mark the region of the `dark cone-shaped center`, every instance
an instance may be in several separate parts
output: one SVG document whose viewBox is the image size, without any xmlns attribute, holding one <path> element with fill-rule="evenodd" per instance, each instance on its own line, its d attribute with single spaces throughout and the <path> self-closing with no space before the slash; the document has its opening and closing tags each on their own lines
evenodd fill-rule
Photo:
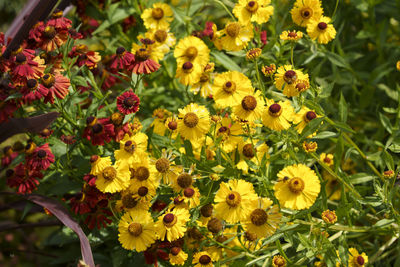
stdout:
<svg viewBox="0 0 400 267">
<path fill-rule="evenodd" d="M 200 255 L 199 262 L 200 264 L 205 265 L 209 264 L 211 261 L 211 257 L 207 255 L 202 255 L 201 257 Z"/>
<path fill-rule="evenodd" d="M 172 247 L 170 251 L 172 255 L 177 256 L 181 250 L 181 248 L 179 247 Z"/>
<path fill-rule="evenodd" d="M 241 28 L 239 23 L 235 22 L 233 23 L 231 23 L 227 25 L 226 30 L 227 33 L 230 37 L 234 38 L 238 36 L 240 32 L 240 28 Z"/>
<path fill-rule="evenodd" d="M 121 55 L 126 51 L 124 47 L 118 47 L 116 50 L 116 54 L 119 55 Z"/>
<path fill-rule="evenodd" d="M 275 103 L 276 104 L 272 104 L 268 109 L 269 114 L 272 116 L 277 117 L 281 115 L 282 111 L 282 109 L 280 105 Z"/>
<path fill-rule="evenodd" d="M 130 209 L 136 207 L 136 206 L 138 202 L 134 197 L 134 195 L 132 194 L 126 194 L 128 195 L 124 195 L 121 200 L 122 200 L 122 203 L 125 208 Z"/>
<path fill-rule="evenodd" d="M 138 195 L 141 197 L 143 197 L 147 195 L 149 190 L 148 189 L 147 187 L 143 186 L 141 186 L 138 190 Z"/>
<path fill-rule="evenodd" d="M 326 25 L 328 24 L 324 22 L 320 22 L 319 24 L 318 22 L 318 29 L 322 31 L 326 29 L 328 25 Z"/>
<path fill-rule="evenodd" d="M 37 153 L 37 155 L 40 159 L 44 159 L 47 155 L 47 152 L 46 151 L 41 149 L 41 151 L 40 149 Z"/>
<path fill-rule="evenodd" d="M 33 89 L 37 87 L 38 83 L 35 79 L 29 79 L 27 82 L 27 86 L 29 89 Z"/>
<path fill-rule="evenodd" d="M 137 223 L 132 223 L 128 226 L 128 230 L 130 234 L 137 237 L 138 236 L 142 233 L 143 230 L 141 224 Z"/>
<path fill-rule="evenodd" d="M 188 128 L 193 128 L 197 125 L 199 121 L 199 117 L 193 112 L 188 112 L 184 117 L 183 121 L 184 121 L 185 126 L 190 127 Z"/>
<path fill-rule="evenodd" d="M 158 172 L 163 173 L 167 172 L 169 169 L 170 165 L 168 159 L 164 158 L 161 158 L 156 161 L 155 166 Z"/>
<path fill-rule="evenodd" d="M 255 109 L 257 105 L 257 101 L 255 97 L 249 95 L 244 97 L 241 103 L 243 109 L 245 109 L 247 111 L 251 111 Z"/>
<path fill-rule="evenodd" d="M 316 113 L 313 111 L 308 111 L 306 114 L 306 118 L 309 122 L 310 121 L 314 119 L 317 117 Z"/>
<path fill-rule="evenodd" d="M 254 210 L 253 211 L 250 215 L 251 222 L 255 225 L 258 226 L 264 225 L 267 221 L 268 220 L 268 216 L 265 210 L 259 208 Z"/>
<path fill-rule="evenodd" d="M 135 176 L 138 180 L 143 181 L 148 179 L 150 175 L 150 172 L 148 168 L 143 166 L 141 166 L 137 168 L 135 172 Z"/>
<path fill-rule="evenodd" d="M 181 173 L 177 178 L 177 184 L 182 188 L 187 188 L 192 185 L 193 180 L 191 175 L 187 173 Z"/>
<path fill-rule="evenodd" d="M 189 187 L 187 188 L 185 188 L 184 191 L 184 196 L 190 198 L 194 196 L 195 192 L 195 190 L 193 188 Z"/>
<path fill-rule="evenodd" d="M 163 9 L 159 8 L 153 8 L 152 12 L 152 16 L 155 20 L 159 20 L 163 18 L 164 14 L 164 13 Z"/>
<path fill-rule="evenodd" d="M 103 125 L 99 123 L 97 123 L 92 126 L 92 130 L 94 134 L 98 134 L 102 132 L 103 130 Z"/>
<path fill-rule="evenodd" d="M 207 218 L 212 216 L 213 209 L 213 205 L 210 203 L 205 205 L 200 209 L 200 211 L 202 216 Z"/>
<path fill-rule="evenodd" d="M 223 226 L 222 221 L 217 218 L 213 218 L 211 219 L 210 219 L 207 225 L 208 230 L 213 233 L 215 234 L 220 232 L 223 228 Z"/>
<path fill-rule="evenodd" d="M 289 184 L 288 184 L 290 191 L 294 193 L 295 194 L 299 194 L 303 191 L 305 186 L 304 181 L 300 178 L 296 177 L 289 179 Z"/>
<path fill-rule="evenodd" d="M 254 146 L 251 144 L 245 144 L 243 147 L 242 151 L 244 156 L 250 159 L 251 157 L 252 159 L 255 155 L 256 150 Z"/>
</svg>

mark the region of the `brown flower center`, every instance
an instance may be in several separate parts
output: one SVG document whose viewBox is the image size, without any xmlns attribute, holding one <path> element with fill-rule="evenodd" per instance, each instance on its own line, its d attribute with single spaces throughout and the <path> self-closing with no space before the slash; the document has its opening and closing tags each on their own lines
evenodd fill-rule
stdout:
<svg viewBox="0 0 400 267">
<path fill-rule="evenodd" d="M 212 216 L 213 209 L 213 205 L 210 203 L 208 204 L 207 204 L 200 209 L 201 214 L 202 216 L 207 218 Z"/>
<path fill-rule="evenodd" d="M 189 187 L 188 187 L 184 189 L 184 196 L 190 198 L 194 196 L 195 192 L 195 190 L 193 188 Z"/>
<path fill-rule="evenodd" d="M 236 90 L 236 83 L 232 81 L 228 81 L 222 86 L 224 87 L 222 87 L 225 92 L 229 94 L 233 94 Z"/>
<path fill-rule="evenodd" d="M 41 80 L 42 80 L 42 83 L 45 87 L 50 88 L 54 85 L 55 81 L 55 77 L 51 74 L 47 74 L 43 76 Z"/>
<path fill-rule="evenodd" d="M 305 186 L 304 182 L 301 178 L 295 177 L 293 178 L 291 178 L 288 183 L 289 189 L 289 190 L 295 194 L 299 194 L 300 193 L 304 190 L 304 186 Z"/>
<path fill-rule="evenodd" d="M 271 105 L 268 110 L 269 115 L 273 116 L 274 117 L 279 117 L 281 115 L 282 111 L 282 109 L 280 105 L 275 103 Z"/>
<path fill-rule="evenodd" d="M 240 28 L 241 28 L 239 23 L 235 22 L 228 24 L 226 28 L 227 35 L 228 34 L 230 37 L 234 38 L 238 36 L 240 32 Z"/>
<path fill-rule="evenodd" d="M 264 210 L 259 208 L 254 210 L 253 211 L 250 215 L 251 222 L 255 225 L 258 226 L 264 225 L 267 222 L 268 218 L 267 212 Z"/>
<path fill-rule="evenodd" d="M 188 229 L 187 233 L 188 237 L 196 240 L 201 240 L 203 238 L 203 234 L 195 227 L 192 227 Z"/>
<path fill-rule="evenodd" d="M 210 219 L 207 225 L 208 230 L 213 233 L 215 234 L 219 232 L 223 229 L 223 226 L 222 221 L 217 218 L 213 218 L 211 219 Z"/>
<path fill-rule="evenodd" d="M 183 71 L 186 73 L 191 73 L 193 70 L 193 65 L 192 63 L 188 61 L 189 62 L 185 62 L 182 66 Z"/>
<path fill-rule="evenodd" d="M 163 218 L 163 222 L 165 226 L 169 228 L 176 224 L 177 220 L 177 218 L 174 214 L 170 213 L 166 214 Z"/>
<path fill-rule="evenodd" d="M 168 33 L 164 30 L 158 30 L 154 33 L 154 37 L 157 42 L 162 43 L 167 39 Z"/>
<path fill-rule="evenodd" d="M 121 55 L 126 51 L 124 47 L 118 47 L 116 50 L 116 54 Z"/>
<path fill-rule="evenodd" d="M 306 7 L 304 8 L 300 11 L 302 18 L 307 19 L 311 18 L 313 14 L 313 10 L 311 9 L 312 8 Z"/>
<path fill-rule="evenodd" d="M 168 128 L 173 131 L 174 130 L 178 129 L 177 128 L 177 124 L 178 125 L 176 121 L 170 121 L 168 124 Z"/>
<path fill-rule="evenodd" d="M 205 83 L 209 81 L 209 75 L 205 73 L 202 73 L 201 77 L 200 75 L 200 81 L 201 83 Z"/>
<path fill-rule="evenodd" d="M 354 260 L 358 267 L 359 266 L 363 266 L 365 262 L 364 258 L 360 255 L 355 258 L 354 259 Z"/>
<path fill-rule="evenodd" d="M 130 140 L 129 140 L 125 142 L 124 146 L 124 150 L 129 153 L 133 154 L 135 152 L 136 148 L 136 143 Z"/>
<path fill-rule="evenodd" d="M 181 248 L 179 247 L 175 247 L 171 248 L 171 253 L 172 255 L 177 256 L 181 250 Z"/>
<path fill-rule="evenodd" d="M 292 31 L 288 33 L 288 37 L 295 38 L 297 37 L 297 33 L 293 31 L 292 33 Z"/>
<path fill-rule="evenodd" d="M 146 61 L 150 56 L 150 54 L 148 50 L 144 48 L 141 48 L 137 50 L 135 54 L 135 60 L 136 60 L 140 62 Z"/>
<path fill-rule="evenodd" d="M 204 265 L 208 265 L 211 261 L 211 257 L 207 255 L 202 255 L 201 257 L 200 255 L 199 262 L 200 264 Z"/>
<path fill-rule="evenodd" d="M 317 116 L 315 112 L 313 111 L 308 111 L 305 115 L 305 117 L 306 121 L 310 121 L 316 118 Z"/>
<path fill-rule="evenodd" d="M 188 128 L 193 128 L 198 124 L 199 120 L 198 116 L 193 112 L 188 112 L 184 117 L 183 121 L 184 121 L 185 126 L 190 127 Z"/>
<path fill-rule="evenodd" d="M 190 47 L 188 47 L 185 52 L 185 56 L 191 61 L 192 61 L 197 57 L 198 53 L 198 51 L 196 47 L 192 46 Z"/>
<path fill-rule="evenodd" d="M 38 82 L 37 83 L 36 79 L 29 79 L 27 82 L 27 86 L 30 90 L 35 89 L 37 88 Z"/>
<path fill-rule="evenodd" d="M 305 83 L 301 82 L 297 83 L 295 88 L 300 92 L 302 92 L 306 90 L 307 89 L 307 85 Z"/>
<path fill-rule="evenodd" d="M 327 27 L 328 26 L 327 23 L 323 22 L 319 22 L 321 23 L 317 23 L 319 24 L 317 25 L 319 30 L 324 31 Z"/>
<path fill-rule="evenodd" d="M 216 239 L 217 242 L 222 243 L 222 244 L 228 240 L 228 237 L 221 235 L 219 235 Z"/>
<path fill-rule="evenodd" d="M 278 267 L 282 267 L 286 265 L 286 263 L 285 259 L 281 256 L 275 256 L 273 260 L 273 263 Z"/>
<path fill-rule="evenodd" d="M 245 109 L 247 111 L 251 111 L 255 109 L 257 105 L 257 101 L 255 97 L 249 95 L 244 97 L 241 103 L 243 109 Z"/>
<path fill-rule="evenodd" d="M 46 26 L 44 31 L 44 35 L 49 39 L 53 39 L 56 35 L 57 32 L 56 31 L 54 27 L 52 26 Z"/>
<path fill-rule="evenodd" d="M 291 84 L 297 80 L 297 75 L 295 71 L 293 70 L 287 70 L 284 75 L 283 78 L 284 79 L 286 83 Z"/>
<path fill-rule="evenodd" d="M 130 234 L 136 237 L 140 235 L 143 231 L 141 224 L 137 223 L 132 223 L 128 226 L 128 230 Z"/>
<path fill-rule="evenodd" d="M 16 56 L 16 62 L 19 64 L 21 64 L 25 62 L 26 60 L 26 56 L 22 53 L 18 53 Z"/>
<path fill-rule="evenodd" d="M 148 179 L 150 175 L 150 172 L 148 168 L 144 166 L 141 166 L 137 168 L 135 172 L 135 176 L 139 181 L 143 181 Z"/>
<path fill-rule="evenodd" d="M 141 197 L 143 197 L 147 195 L 149 190 L 148 189 L 148 188 L 144 186 L 140 186 L 142 187 L 139 187 L 138 191 L 138 195 Z"/>
<path fill-rule="evenodd" d="M 93 125 L 92 128 L 92 132 L 95 134 L 99 134 L 103 132 L 103 125 L 99 123 L 97 123 Z"/>
<path fill-rule="evenodd" d="M 243 147 L 242 152 L 244 156 L 250 159 L 254 157 L 255 156 L 256 148 L 251 144 L 245 144 Z"/>
<path fill-rule="evenodd" d="M 257 239 L 257 235 L 255 233 L 248 231 L 246 231 L 244 236 L 246 240 L 250 241 L 251 242 L 256 240 Z"/>
<path fill-rule="evenodd" d="M 46 151 L 41 149 L 41 151 L 40 149 L 37 153 L 37 155 L 40 159 L 44 159 L 47 155 L 47 152 Z"/>
<path fill-rule="evenodd" d="M 136 199 L 135 199 L 133 194 L 127 194 L 123 196 L 121 200 L 122 200 L 122 203 L 125 208 L 129 209 L 134 208 L 137 204 L 138 203 Z"/>
<path fill-rule="evenodd" d="M 104 178 L 105 179 L 109 181 L 111 181 L 117 177 L 117 172 L 115 168 L 111 166 L 109 166 L 105 168 L 102 173 Z"/>
<path fill-rule="evenodd" d="M 192 185 L 192 176 L 190 174 L 186 173 L 183 173 L 179 175 L 177 179 L 177 184 L 182 188 L 187 188 Z"/>
<path fill-rule="evenodd" d="M 240 205 L 241 201 L 241 197 L 239 193 L 235 191 L 231 191 L 226 197 L 226 202 L 230 207 L 234 208 Z"/>
<path fill-rule="evenodd" d="M 124 106 L 129 109 L 130 108 L 134 106 L 136 102 L 132 97 L 128 97 L 124 99 L 123 102 Z"/>
<path fill-rule="evenodd" d="M 122 124 L 124 117 L 121 113 L 117 112 L 116 112 L 111 115 L 111 120 L 114 125 L 118 126 Z"/>
<path fill-rule="evenodd" d="M 246 6 L 246 8 L 250 13 L 254 13 L 258 10 L 258 6 L 259 7 L 257 2 L 255 1 L 249 1 Z"/>
<path fill-rule="evenodd" d="M 158 172 L 159 171 L 161 173 L 165 173 L 169 170 L 170 164 L 168 160 L 169 159 L 163 158 L 161 158 L 156 161 L 155 166 Z"/>
<path fill-rule="evenodd" d="M 154 19 L 157 20 L 161 20 L 163 18 L 164 14 L 164 13 L 163 9 L 159 8 L 153 8 L 152 10 L 152 14 L 151 14 Z"/>
</svg>

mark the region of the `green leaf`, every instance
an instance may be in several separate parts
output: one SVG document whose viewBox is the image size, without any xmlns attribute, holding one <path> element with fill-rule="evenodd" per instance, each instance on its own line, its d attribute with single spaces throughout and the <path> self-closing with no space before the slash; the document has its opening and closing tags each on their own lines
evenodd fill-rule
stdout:
<svg viewBox="0 0 400 267">
<path fill-rule="evenodd" d="M 301 135 L 301 139 L 307 138 L 308 136 L 312 134 L 318 129 L 322 122 L 324 118 L 322 117 L 318 117 L 320 118 L 316 118 L 310 121 L 303 130 Z"/>
<path fill-rule="evenodd" d="M 334 132 L 328 131 L 324 131 L 317 134 L 317 135 L 312 137 L 312 139 L 324 139 L 336 137 L 338 134 Z"/>
<path fill-rule="evenodd" d="M 342 57 L 337 54 L 330 52 L 326 52 L 326 56 L 331 63 L 339 67 L 348 68 L 349 68 L 349 66 L 346 60 Z"/>
<path fill-rule="evenodd" d="M 379 116 L 381 123 L 387 131 L 391 134 L 392 134 L 392 126 L 388 117 L 387 117 L 381 113 L 379 113 Z"/>
<path fill-rule="evenodd" d="M 346 101 L 342 93 L 341 93 L 340 97 L 339 106 L 339 116 L 341 121 L 345 123 L 347 121 L 348 109 Z"/>
<path fill-rule="evenodd" d="M 241 69 L 230 57 L 225 54 L 221 52 L 215 51 L 214 51 L 210 54 L 215 57 L 216 62 L 220 64 L 226 68 L 228 70 L 242 71 L 241 70 Z"/>
<path fill-rule="evenodd" d="M 377 178 L 377 176 L 372 175 L 365 173 L 359 173 L 349 176 L 350 183 L 353 184 L 359 184 L 363 183 L 368 182 Z"/>
</svg>

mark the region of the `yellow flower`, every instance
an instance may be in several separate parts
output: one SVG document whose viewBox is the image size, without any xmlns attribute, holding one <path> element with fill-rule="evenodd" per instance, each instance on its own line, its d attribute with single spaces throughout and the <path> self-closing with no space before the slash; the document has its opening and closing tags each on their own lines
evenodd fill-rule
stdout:
<svg viewBox="0 0 400 267">
<path fill-rule="evenodd" d="M 199 82 L 202 74 L 202 67 L 198 64 L 193 64 L 192 62 L 188 61 L 180 65 L 178 64 L 176 72 L 176 78 L 179 78 L 179 82 L 184 85 L 194 85 Z"/>
<path fill-rule="evenodd" d="M 280 101 L 276 103 L 272 100 L 267 100 L 267 105 L 264 110 L 262 115 L 262 119 L 263 125 L 267 127 L 272 130 L 279 131 L 288 129 L 291 125 L 290 123 L 293 119 L 294 114 L 294 110 L 291 104 L 288 100 L 284 101 Z"/>
<path fill-rule="evenodd" d="M 262 70 L 262 73 L 266 76 L 270 76 L 276 72 L 276 66 L 275 64 L 271 64 L 268 66 L 263 66 L 261 70 Z"/>
<path fill-rule="evenodd" d="M 127 165 L 113 165 L 109 164 L 108 166 L 104 166 L 101 170 L 96 176 L 97 176 L 96 182 L 96 186 L 101 192 L 106 193 L 115 193 L 121 191 L 125 189 L 129 186 L 129 182 L 130 176 L 129 169 Z"/>
<path fill-rule="evenodd" d="M 136 213 L 138 214 L 144 211 L 148 211 L 148 210 L 150 206 L 150 201 L 143 199 L 138 195 L 138 191 L 134 192 L 132 191 L 130 187 L 127 188 L 127 189 L 121 192 L 121 199 L 117 201 L 116 205 L 122 210 L 128 211 L 132 213 Z"/>
<path fill-rule="evenodd" d="M 254 233 L 258 239 L 270 236 L 275 232 L 279 225 L 282 215 L 279 211 L 279 207 L 276 205 L 272 206 L 272 201 L 268 198 L 260 198 L 257 200 L 257 204 L 245 221 L 244 220 L 243 225 L 244 229 L 248 232 Z"/>
<path fill-rule="evenodd" d="M 119 233 L 118 238 L 119 242 L 121 243 L 122 247 L 128 250 L 135 250 L 138 252 L 144 251 L 154 243 L 156 239 L 156 230 L 153 219 L 151 217 L 150 213 L 146 212 L 141 213 L 139 217 L 137 213 L 126 212 L 122 217 L 119 223 L 118 228 Z"/>
<path fill-rule="evenodd" d="M 302 91 L 304 91 L 304 84 L 303 86 L 304 80 L 308 82 L 309 78 L 308 79 L 308 74 L 304 74 L 299 70 L 294 69 L 293 66 L 289 65 L 285 65 L 279 67 L 276 74 L 275 75 L 275 83 L 276 87 L 280 90 L 283 90 L 283 94 L 284 94 L 289 97 L 296 96 Z M 301 81 L 301 88 L 297 88 L 297 84 Z"/>
<path fill-rule="evenodd" d="M 233 107 L 233 111 L 236 116 L 241 119 L 244 120 L 252 122 L 260 118 L 263 112 L 264 106 L 265 103 L 260 91 L 256 91 L 255 93 L 251 93 L 245 96 L 241 99 L 241 103 Z"/>
<path fill-rule="evenodd" d="M 249 79 L 243 74 L 237 71 L 228 71 L 215 76 L 214 81 L 213 87 L 214 95 L 213 97 L 215 101 L 217 106 L 220 108 L 232 107 L 240 103 L 243 97 L 253 92 L 253 88 Z"/>
<path fill-rule="evenodd" d="M 213 79 L 214 75 L 214 73 L 210 73 L 214 70 L 214 63 L 208 63 L 204 68 L 202 73 L 198 82 L 192 86 L 190 90 L 195 94 L 201 93 L 200 94 L 203 98 L 210 97 L 213 95 L 213 88 L 211 80 Z"/>
<path fill-rule="evenodd" d="M 254 201 L 257 197 L 252 184 L 243 180 L 229 180 L 229 183 L 222 182 L 219 189 L 216 194 L 214 201 L 216 202 L 215 209 L 216 213 L 216 217 L 223 219 L 229 223 L 236 223 L 240 221 L 245 219 L 251 212 L 254 205 Z"/>
<path fill-rule="evenodd" d="M 318 147 L 317 143 L 312 141 L 308 142 L 304 141 L 302 147 L 303 145 L 303 149 L 308 153 L 314 152 L 316 151 Z"/>
<path fill-rule="evenodd" d="M 183 190 L 189 187 L 191 187 L 194 182 L 195 177 L 192 174 L 195 168 L 195 167 L 193 164 L 188 171 L 188 172 L 182 170 L 182 171 L 176 178 L 173 182 L 171 186 L 175 192 L 179 193 Z"/>
<path fill-rule="evenodd" d="M 275 196 L 283 207 L 292 209 L 296 210 L 307 209 L 313 205 L 320 191 L 320 182 L 315 172 L 305 165 L 301 164 L 296 165 L 288 166 L 279 172 L 278 175 L 279 181 L 274 185 Z"/>
<path fill-rule="evenodd" d="M 350 256 L 349 254 L 348 266 L 351 267 L 361 267 L 365 266 L 368 262 L 368 257 L 364 252 L 361 254 L 360 255 L 356 248 L 349 248 Z"/>
<path fill-rule="evenodd" d="M 300 40 L 303 36 L 303 33 L 299 31 L 295 31 L 295 30 L 293 31 L 285 31 L 280 35 L 280 39 L 283 40 L 296 41 Z"/>
<path fill-rule="evenodd" d="M 264 157 L 265 156 L 268 160 L 269 156 L 268 152 L 269 148 L 267 144 L 263 143 L 259 146 L 255 146 L 250 139 L 245 140 L 247 141 L 241 140 L 241 141 L 238 145 L 238 150 L 240 157 L 239 161 L 236 166 L 236 167 L 244 172 L 244 174 L 247 174 L 250 166 L 247 163 L 247 161 L 252 161 L 254 164 L 259 165 Z M 257 140 L 253 140 L 255 144 L 256 142 L 257 144 Z M 234 160 L 235 155 L 232 155 L 233 159 Z"/>
<path fill-rule="evenodd" d="M 187 229 L 186 227 L 186 223 L 189 219 L 189 214 L 188 210 L 184 209 L 173 209 L 172 211 L 168 210 L 165 215 L 161 216 L 155 225 L 157 229 L 158 235 L 161 241 L 165 238 L 170 242 L 178 239 L 184 236 Z"/>
<path fill-rule="evenodd" d="M 131 53 L 134 54 L 136 58 L 143 58 L 143 61 L 149 58 L 153 60 L 157 63 L 161 60 L 163 60 L 164 56 L 168 51 L 166 51 L 160 46 L 158 46 L 154 44 L 144 45 L 140 45 L 133 43 L 131 49 Z M 139 35 L 138 38 L 142 38 L 143 40 L 143 37 Z"/>
<path fill-rule="evenodd" d="M 400 59 L 398 62 L 397 60 L 396 67 L 399 72 L 400 70 Z"/>
<path fill-rule="evenodd" d="M 383 172 L 383 176 L 388 179 L 391 178 L 393 178 L 395 174 L 396 173 L 392 170 L 387 170 Z"/>
<path fill-rule="evenodd" d="M 210 125 L 210 119 L 208 110 L 204 106 L 200 106 L 195 103 L 191 103 L 184 108 L 179 110 L 179 117 L 178 126 L 177 130 L 183 138 L 190 140 L 194 140 L 201 139 L 209 131 Z"/>
<path fill-rule="evenodd" d="M 116 160 L 117 160 L 117 164 L 121 164 L 130 165 L 136 162 L 140 162 L 144 158 L 145 152 L 147 149 L 147 139 L 148 139 L 147 135 L 141 132 L 137 132 L 135 135 L 129 136 L 127 133 L 125 136 L 120 142 L 120 149 L 114 151 L 114 155 Z"/>
<path fill-rule="evenodd" d="M 308 123 L 312 120 L 320 116 L 316 114 L 315 111 L 311 110 L 306 107 L 303 106 L 299 112 L 294 115 L 293 123 L 298 125 L 296 127 L 298 133 L 302 133 L 302 132 Z"/>
<path fill-rule="evenodd" d="M 91 169 L 90 174 L 93 175 L 97 175 L 101 173 L 104 169 L 106 167 L 112 165 L 112 161 L 111 161 L 110 157 L 103 157 L 103 158 L 96 155 L 93 155 L 90 160 L 91 164 Z"/>
<path fill-rule="evenodd" d="M 320 158 L 320 160 L 326 164 L 326 165 L 331 166 L 334 164 L 333 155 L 331 154 L 321 153 Z"/>
<path fill-rule="evenodd" d="M 246 59 L 248 60 L 252 60 L 256 59 L 261 56 L 262 50 L 259 48 L 252 48 L 254 49 L 250 49 L 246 54 Z"/>
<path fill-rule="evenodd" d="M 313 20 L 312 19 L 308 25 L 307 23 L 307 32 L 311 39 L 314 40 L 318 39 L 318 43 L 325 44 L 326 44 L 335 38 L 336 35 L 336 31 L 333 25 L 329 23 L 332 20 L 328 17 L 323 16 L 319 19 Z"/>
<path fill-rule="evenodd" d="M 174 56 L 177 60 L 177 64 L 180 66 L 186 62 L 190 62 L 196 65 L 200 65 L 202 68 L 206 66 L 209 61 L 209 55 L 210 51 L 206 44 L 202 40 L 197 37 L 193 36 L 189 36 L 180 40 L 176 46 L 174 52 Z"/>
<path fill-rule="evenodd" d="M 173 265 L 184 265 L 188 257 L 188 254 L 183 251 L 180 247 L 172 247 L 170 251 L 169 258 L 169 262 Z"/>
<path fill-rule="evenodd" d="M 221 137 L 221 141 L 222 149 L 227 153 L 231 152 L 236 148 L 238 144 L 242 139 L 241 135 L 245 134 L 244 133 L 242 127 L 239 123 L 235 123 L 232 119 L 225 117 L 217 124 L 216 129 L 216 133 L 217 137 Z"/>
<path fill-rule="evenodd" d="M 166 29 L 160 28 L 162 29 L 151 29 L 147 32 L 145 34 L 145 38 L 147 38 L 155 41 L 154 46 L 159 47 L 161 51 L 165 54 L 166 53 L 175 45 L 176 41 L 176 39 L 174 35 L 170 30 L 171 29 L 165 28 Z M 138 38 L 140 41 L 139 37 Z"/>
<path fill-rule="evenodd" d="M 173 161 L 174 161 L 175 157 L 172 153 L 172 152 L 167 153 L 167 151 L 166 150 L 162 150 L 161 158 L 157 159 L 151 159 L 151 164 L 155 167 L 157 171 L 155 174 L 155 179 L 159 181 L 161 178 L 164 184 L 170 184 L 173 180 L 177 179 L 176 178 L 182 170 L 182 166 L 176 166 Z"/>
<path fill-rule="evenodd" d="M 273 14 L 274 10 L 273 6 L 270 5 L 271 1 L 269 0 L 240 0 L 235 6 L 233 10 L 233 14 L 237 17 L 240 23 L 244 24 L 248 24 L 251 22 L 255 22 L 258 24 L 266 23 L 269 19 L 272 14 Z"/>
<path fill-rule="evenodd" d="M 186 188 L 183 190 L 183 198 L 186 203 L 189 207 L 191 209 L 196 207 L 200 205 L 200 193 L 198 189 L 195 187 L 191 186 Z"/>
<path fill-rule="evenodd" d="M 192 263 L 194 267 L 212 267 L 214 266 L 212 257 L 211 256 L 208 252 L 204 251 L 200 252 L 196 252 L 198 253 L 194 254 Z"/>
<path fill-rule="evenodd" d="M 254 35 L 253 28 L 252 24 L 242 25 L 238 22 L 232 22 L 227 24 L 220 34 L 223 35 L 220 39 L 217 39 L 215 44 L 216 46 L 228 51 L 239 51 L 246 47 L 249 41 L 251 41 Z"/>
<path fill-rule="evenodd" d="M 320 0 L 296 0 L 296 1 L 292 10 L 291 11 L 292 18 L 293 22 L 300 26 L 305 27 L 307 26 L 311 19 L 317 20 L 321 17 L 323 13 L 323 9 L 322 9 Z"/>
<path fill-rule="evenodd" d="M 325 210 L 326 211 L 322 212 L 322 219 L 328 224 L 333 224 L 337 221 L 337 217 L 335 211 Z"/>
<path fill-rule="evenodd" d="M 279 255 L 277 255 L 273 257 L 272 262 L 272 266 L 275 267 L 284 267 L 286 266 L 286 262 L 285 258 Z"/>
<path fill-rule="evenodd" d="M 169 5 L 162 3 L 154 3 L 152 7 L 153 8 L 148 8 L 144 10 L 141 16 L 144 22 L 145 27 L 148 29 L 162 29 L 169 28 L 169 24 L 173 19 L 173 14 L 172 10 Z"/>
</svg>

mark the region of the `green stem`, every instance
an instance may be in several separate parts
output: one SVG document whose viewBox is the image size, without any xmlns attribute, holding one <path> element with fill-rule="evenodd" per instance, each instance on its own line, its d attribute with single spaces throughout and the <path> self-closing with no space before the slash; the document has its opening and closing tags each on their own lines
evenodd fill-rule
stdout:
<svg viewBox="0 0 400 267">
<path fill-rule="evenodd" d="M 336 3 L 334 11 L 332 15 L 332 19 L 335 15 L 338 7 L 339 1 L 339 0 L 336 0 Z"/>
<path fill-rule="evenodd" d="M 222 6 L 231 17 L 235 22 L 236 20 L 236 19 L 230 11 L 222 1 L 218 0 L 214 0 L 214 2 L 215 2 Z"/>
<path fill-rule="evenodd" d="M 258 65 L 258 61 L 259 60 L 255 59 L 255 65 L 257 78 L 260 88 L 261 91 L 262 89 L 263 96 L 266 97 L 265 94 L 265 88 L 263 83 L 262 82 L 261 77 L 259 71 Z"/>
<path fill-rule="evenodd" d="M 294 62 L 293 57 L 294 59 L 293 53 L 294 55 L 294 49 L 295 45 L 293 41 L 291 44 L 291 64 L 294 68 Z"/>
</svg>

